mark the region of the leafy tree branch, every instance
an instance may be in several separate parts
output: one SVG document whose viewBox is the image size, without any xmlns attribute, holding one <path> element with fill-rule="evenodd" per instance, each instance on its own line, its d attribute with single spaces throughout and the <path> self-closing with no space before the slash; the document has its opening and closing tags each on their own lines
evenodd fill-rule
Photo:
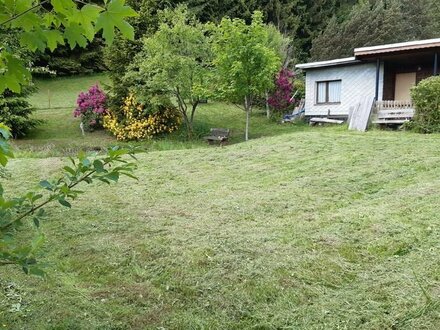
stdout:
<svg viewBox="0 0 440 330">
<path fill-rule="evenodd" d="M 134 28 L 125 20 L 138 14 L 130 7 L 125 4 L 125 0 L 114 0 L 104 1 L 104 7 L 75 0 L 16 1 L 0 0 L 0 28 L 18 32 L 20 46 L 34 52 L 38 50 L 43 51 L 47 48 L 52 51 L 56 49 L 58 45 L 63 45 L 67 42 L 72 50 L 77 46 L 84 47 L 93 40 L 96 34 L 101 32 L 106 43 L 111 44 L 114 39 L 116 30 L 120 31 L 123 36 L 129 39 L 134 39 Z M 29 70 L 30 65 L 19 58 L 7 45 L 0 41 L 0 94 L 7 89 L 19 93 L 23 85 L 27 85 L 31 78 Z M 52 9 L 47 10 L 45 5 L 51 5 Z M 81 3 L 81 9 L 77 3 Z M 46 10 L 38 10 L 42 7 Z"/>
<path fill-rule="evenodd" d="M 27 192 L 24 196 L 7 199 L 4 195 L 4 189 L 0 183 L 0 265 L 6 265 L 15 264 L 20 265 L 25 272 L 40 275 L 44 274 L 36 261 L 35 255 L 44 242 L 44 236 L 40 230 L 40 222 L 46 215 L 44 207 L 52 202 L 57 202 L 65 207 L 71 208 L 71 201 L 75 200 L 83 192 L 74 188 L 83 183 L 90 184 L 95 181 L 100 181 L 108 184 L 118 181 L 121 176 L 136 178 L 133 173 L 136 167 L 135 163 L 127 160 L 126 155 L 135 158 L 136 149 L 122 149 L 118 147 L 108 148 L 106 155 L 100 156 L 96 154 L 88 155 L 84 153 L 80 153 L 77 159 L 70 158 L 71 165 L 63 167 L 63 175 L 55 180 L 44 180 L 40 182 L 39 187 L 44 192 Z M 6 140 L 11 135 L 4 125 L 0 124 L 0 166 L 5 167 L 8 161 L 13 155 L 9 145 Z M 31 243 L 25 243 L 23 239 L 18 237 L 21 232 L 26 232 L 24 225 L 27 219 L 32 220 L 36 233 Z"/>
</svg>

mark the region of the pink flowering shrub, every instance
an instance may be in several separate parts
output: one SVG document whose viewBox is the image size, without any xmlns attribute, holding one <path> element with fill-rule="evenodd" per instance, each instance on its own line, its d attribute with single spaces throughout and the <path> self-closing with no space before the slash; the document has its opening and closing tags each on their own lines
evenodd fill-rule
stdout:
<svg viewBox="0 0 440 330">
<path fill-rule="evenodd" d="M 74 117 L 80 117 L 85 131 L 92 131 L 95 129 L 102 128 L 103 122 L 103 118 L 107 111 L 105 107 L 107 98 L 106 94 L 100 89 L 98 85 L 94 85 L 86 92 L 81 92 L 77 99 L 77 106 L 74 112 Z"/>
<path fill-rule="evenodd" d="M 275 110 L 280 112 L 284 112 L 290 108 L 294 103 L 295 101 L 292 97 L 293 92 L 294 88 L 292 81 L 295 75 L 291 70 L 283 68 L 278 74 L 275 81 L 275 89 L 269 97 L 268 102 L 271 107 Z"/>
</svg>

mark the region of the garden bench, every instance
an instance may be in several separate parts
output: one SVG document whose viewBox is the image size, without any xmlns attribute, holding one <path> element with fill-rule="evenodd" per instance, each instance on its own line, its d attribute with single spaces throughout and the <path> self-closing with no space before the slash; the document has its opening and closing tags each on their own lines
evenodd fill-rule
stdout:
<svg viewBox="0 0 440 330">
<path fill-rule="evenodd" d="M 227 143 L 229 138 L 230 133 L 230 129 L 218 128 L 211 128 L 209 136 L 205 136 L 204 138 L 209 144 L 213 144 L 217 142 L 221 145 L 223 145 Z"/>
</svg>

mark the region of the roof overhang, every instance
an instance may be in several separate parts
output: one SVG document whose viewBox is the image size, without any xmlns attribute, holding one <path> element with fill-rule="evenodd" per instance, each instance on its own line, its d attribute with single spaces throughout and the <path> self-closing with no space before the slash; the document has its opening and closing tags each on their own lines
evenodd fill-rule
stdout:
<svg viewBox="0 0 440 330">
<path fill-rule="evenodd" d="M 304 70 L 338 66 L 351 65 L 361 63 L 366 63 L 374 59 L 385 58 L 394 58 L 397 56 L 419 55 L 428 54 L 434 52 L 440 52 L 440 38 L 432 39 L 389 44 L 376 46 L 356 48 L 354 51 L 354 57 L 308 63 L 300 64 L 296 65 L 296 68 Z"/>
<path fill-rule="evenodd" d="M 405 52 L 413 50 L 423 50 L 431 48 L 440 48 L 440 38 L 432 39 L 416 41 L 407 42 L 391 44 L 383 45 L 369 47 L 355 48 L 354 53 L 355 57 L 360 57 L 365 56 L 389 54 L 394 53 Z"/>
<path fill-rule="evenodd" d="M 354 57 L 348 57 L 350 58 L 345 58 L 326 61 L 313 62 L 311 63 L 299 64 L 295 66 L 296 68 L 305 70 L 306 69 L 310 69 L 328 67 L 344 65 L 356 64 L 362 62 Z"/>
</svg>

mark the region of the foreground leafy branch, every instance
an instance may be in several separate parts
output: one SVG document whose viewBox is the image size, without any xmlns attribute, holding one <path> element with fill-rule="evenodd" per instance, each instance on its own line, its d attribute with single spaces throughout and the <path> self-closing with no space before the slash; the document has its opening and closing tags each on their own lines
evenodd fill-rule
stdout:
<svg viewBox="0 0 440 330">
<path fill-rule="evenodd" d="M 92 41 L 97 33 L 101 33 L 106 44 L 112 44 L 117 30 L 126 38 L 133 40 L 134 36 L 134 28 L 127 22 L 127 18 L 136 17 L 137 13 L 130 7 L 125 4 L 125 0 L 104 0 L 101 6 L 83 1 L 75 0 L 32 0 L 18 1 L 0 0 L 0 30 L 9 31 L 14 31 L 18 36 L 20 47 L 33 52 L 39 51 L 43 52 L 47 49 L 53 51 L 60 45 L 68 44 L 72 50 L 77 46 L 84 48 Z M 19 94 L 23 86 L 27 86 L 31 78 L 29 64 L 23 61 L 4 40 L 0 40 L 0 94 L 7 89 Z"/>
<path fill-rule="evenodd" d="M 100 181 L 108 184 L 118 181 L 121 176 L 125 176 L 136 179 L 133 172 L 136 167 L 135 162 L 127 161 L 126 155 L 135 159 L 135 149 L 123 149 L 119 147 L 111 147 L 103 157 L 96 154 L 88 155 L 80 152 L 77 159 L 70 158 L 71 165 L 64 167 L 62 176 L 55 180 L 41 180 L 38 192 L 28 192 L 22 196 L 8 199 L 4 195 L 4 189 L 0 183 L 0 265 L 15 264 L 21 266 L 25 273 L 43 275 L 43 270 L 37 265 L 35 254 L 44 242 L 44 236 L 40 229 L 40 222 L 45 216 L 44 208 L 48 203 L 57 202 L 63 206 L 70 208 L 72 203 L 83 191 L 75 189 L 82 183 L 89 184 L 95 181 Z M 9 158 L 14 157 L 7 140 L 10 134 L 6 127 L 0 124 L 0 168 L 5 167 Z M 26 224 L 27 219 L 31 220 L 36 233 L 30 243 L 27 240 L 29 228 Z"/>
</svg>

